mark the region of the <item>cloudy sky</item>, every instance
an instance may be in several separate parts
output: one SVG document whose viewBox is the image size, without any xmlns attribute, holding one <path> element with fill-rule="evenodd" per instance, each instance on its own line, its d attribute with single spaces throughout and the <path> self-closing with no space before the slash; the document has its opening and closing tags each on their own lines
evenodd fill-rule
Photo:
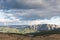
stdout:
<svg viewBox="0 0 60 40">
<path fill-rule="evenodd" d="M 1 26 L 3 24 L 7 25 L 5 24 L 9 25 L 16 24 L 14 25 L 19 24 L 17 25 L 24 24 L 34 24 L 47 23 L 51 23 L 60 24 L 60 20 L 59 22 L 60 18 L 60 0 L 0 0 L 0 22 Z"/>
</svg>

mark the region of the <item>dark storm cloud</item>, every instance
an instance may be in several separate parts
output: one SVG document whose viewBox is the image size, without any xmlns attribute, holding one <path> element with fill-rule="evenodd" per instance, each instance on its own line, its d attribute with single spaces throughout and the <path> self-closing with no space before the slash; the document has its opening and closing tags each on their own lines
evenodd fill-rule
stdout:
<svg viewBox="0 0 60 40">
<path fill-rule="evenodd" d="M 57 6 L 59 6 L 59 0 L 0 0 L 0 9 L 38 9 L 42 10 L 51 9 L 58 9 Z"/>
<path fill-rule="evenodd" d="M 35 9 L 23 9 L 25 10 L 21 9 L 19 10 L 10 10 L 10 13 L 14 15 L 16 17 L 22 20 L 31 20 L 44 19 L 49 19 L 54 16 L 60 16 L 60 11 L 52 10 L 40 10 L 42 11 Z"/>
<path fill-rule="evenodd" d="M 0 11 L 0 22 L 4 22 L 2 23 L 6 24 L 7 21 L 7 24 L 20 24 L 18 25 L 23 24 L 40 24 L 41 20 L 43 23 L 49 23 L 47 22 L 55 24 L 60 24 L 60 0 L 0 0 L 0 9 L 3 9 L 1 10 Z M 3 10 L 5 9 L 11 9 L 9 10 Z M 1 21 L 1 20 L 2 20 L 2 21 Z"/>
<path fill-rule="evenodd" d="M 41 19 L 50 18 L 54 16 L 60 16 L 60 0 L 0 0 L 0 8 L 9 9 L 15 9 L 17 11 L 16 9 L 19 9 L 18 12 L 13 11 L 15 12 L 12 11 L 11 13 L 18 18 L 21 18 L 23 20 L 34 20 Z M 16 14 L 17 14 L 17 15 L 16 16 Z"/>
<path fill-rule="evenodd" d="M 38 9 L 42 10 L 43 8 L 43 10 L 51 8 L 49 9 L 57 9 L 57 5 L 58 7 L 60 5 L 59 1 L 60 2 L 59 0 L 0 0 L 0 8 L 9 9 Z"/>
<path fill-rule="evenodd" d="M 36 5 L 38 4 L 34 3 L 31 4 L 32 1 L 29 0 L 0 0 L 0 8 L 7 9 L 37 9 L 38 8 L 43 9 L 46 8 L 42 5 L 40 4 Z M 29 3 L 27 2 L 30 1 Z M 35 1 L 36 1 L 37 0 L 35 0 Z M 34 0 L 33 1 L 34 2 Z"/>
</svg>

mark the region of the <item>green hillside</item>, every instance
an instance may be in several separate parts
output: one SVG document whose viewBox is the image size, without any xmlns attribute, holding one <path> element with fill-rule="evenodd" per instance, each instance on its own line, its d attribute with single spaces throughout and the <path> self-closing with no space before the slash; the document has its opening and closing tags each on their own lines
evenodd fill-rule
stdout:
<svg viewBox="0 0 60 40">
<path fill-rule="evenodd" d="M 28 33 L 35 32 L 35 30 L 29 29 L 27 28 L 23 30 L 21 29 L 12 28 L 6 27 L 0 27 L 0 32 L 7 33 L 13 33 L 24 34 Z"/>
</svg>

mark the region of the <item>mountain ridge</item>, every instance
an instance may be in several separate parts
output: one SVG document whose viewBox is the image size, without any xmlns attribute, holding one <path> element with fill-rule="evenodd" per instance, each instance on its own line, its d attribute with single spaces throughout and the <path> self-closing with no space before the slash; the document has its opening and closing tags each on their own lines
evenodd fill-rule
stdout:
<svg viewBox="0 0 60 40">
<path fill-rule="evenodd" d="M 45 31 L 54 30 L 58 30 L 59 29 L 60 31 L 60 25 L 50 24 L 39 24 L 37 25 L 16 25 L 4 26 L 0 26 L 0 32 L 4 32 L 11 33 L 18 33 L 22 34 L 21 33 L 23 34 L 28 33 L 32 33 L 36 32 L 40 31 L 38 32 Z"/>
</svg>

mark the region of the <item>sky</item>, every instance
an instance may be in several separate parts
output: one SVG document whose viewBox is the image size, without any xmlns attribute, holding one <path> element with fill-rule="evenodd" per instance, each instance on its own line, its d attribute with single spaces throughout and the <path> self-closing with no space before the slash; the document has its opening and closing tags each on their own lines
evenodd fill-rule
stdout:
<svg viewBox="0 0 60 40">
<path fill-rule="evenodd" d="M 0 25 L 4 25 L 2 24 L 7 25 L 28 25 L 26 24 L 31 25 L 43 23 L 44 25 L 44 23 L 53 24 L 59 24 L 60 26 L 60 20 L 59 22 L 60 18 L 60 0 L 0 0 Z"/>
</svg>

